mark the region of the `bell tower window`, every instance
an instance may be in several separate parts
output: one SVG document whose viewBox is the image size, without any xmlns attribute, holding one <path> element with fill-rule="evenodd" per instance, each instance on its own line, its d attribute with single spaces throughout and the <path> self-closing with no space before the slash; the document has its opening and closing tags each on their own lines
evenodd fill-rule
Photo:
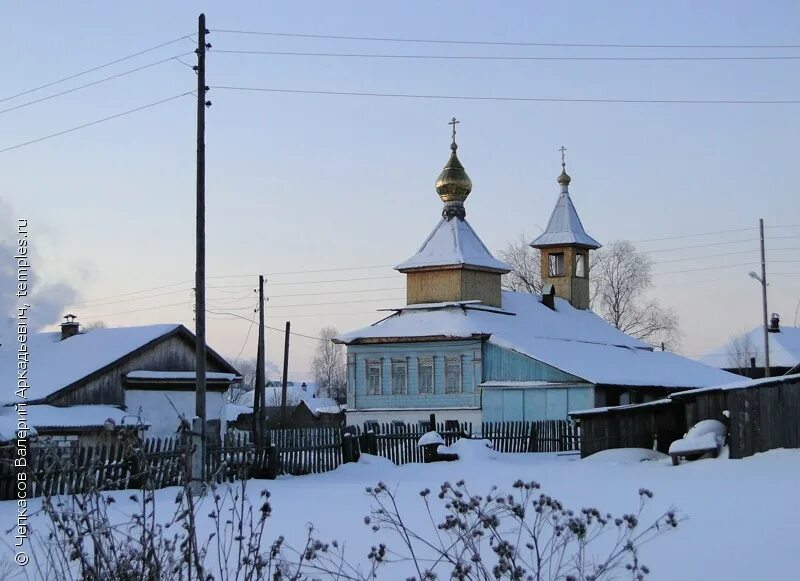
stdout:
<svg viewBox="0 0 800 581">
<path fill-rule="evenodd" d="M 575 254 L 575 277 L 587 278 L 587 255 L 583 253 L 579 252 Z"/>
<path fill-rule="evenodd" d="M 559 252 L 557 253 L 548 253 L 548 275 L 552 277 L 553 276 L 562 276 L 565 274 L 564 265 L 564 252 Z"/>
</svg>

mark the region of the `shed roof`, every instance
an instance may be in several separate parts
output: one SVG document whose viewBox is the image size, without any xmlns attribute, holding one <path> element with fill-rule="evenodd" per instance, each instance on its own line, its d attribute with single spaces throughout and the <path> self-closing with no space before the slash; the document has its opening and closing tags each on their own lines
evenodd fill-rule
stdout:
<svg viewBox="0 0 800 581">
<path fill-rule="evenodd" d="M 43 399 L 79 383 L 113 365 L 121 363 L 152 344 L 178 333 L 193 341 L 193 334 L 182 325 L 172 323 L 129 327 L 99 328 L 78 334 L 62 340 L 60 332 L 43 332 L 29 335 L 27 343 L 29 352 L 28 379 L 31 386 L 28 397 L 34 401 Z M 17 373 L 17 346 L 9 344 L 0 345 L 0 377 L 3 382 L 2 391 L 6 400 L 13 396 Z M 208 348 L 208 355 L 224 369 L 233 374 L 236 370 L 214 351 Z"/>
</svg>

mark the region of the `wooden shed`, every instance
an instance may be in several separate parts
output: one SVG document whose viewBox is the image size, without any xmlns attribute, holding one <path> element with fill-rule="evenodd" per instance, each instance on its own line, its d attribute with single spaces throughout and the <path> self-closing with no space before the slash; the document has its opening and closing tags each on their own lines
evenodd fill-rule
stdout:
<svg viewBox="0 0 800 581">
<path fill-rule="evenodd" d="M 687 429 L 683 405 L 679 402 L 666 398 L 646 403 L 593 409 L 583 411 L 571 412 L 570 416 L 578 422 L 581 432 L 581 454 L 582 458 L 603 450 L 617 448 L 654 448 L 666 453 L 671 442 L 683 436 Z"/>
<path fill-rule="evenodd" d="M 776 448 L 800 448 L 800 374 L 754 380 L 748 380 L 722 386 L 695 390 L 673 394 L 670 398 L 683 406 L 686 423 L 689 427 L 704 419 L 717 419 L 729 423 L 730 458 L 740 458 Z M 727 410 L 729 419 L 722 413 Z"/>
</svg>

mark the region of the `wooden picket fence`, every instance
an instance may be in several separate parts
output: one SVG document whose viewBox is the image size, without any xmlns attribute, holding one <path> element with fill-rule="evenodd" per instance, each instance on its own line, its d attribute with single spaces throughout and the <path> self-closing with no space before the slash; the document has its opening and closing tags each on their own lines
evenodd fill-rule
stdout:
<svg viewBox="0 0 800 581">
<path fill-rule="evenodd" d="M 356 461 L 361 453 L 367 453 L 387 458 L 396 464 L 431 461 L 417 441 L 428 431 L 429 425 L 393 422 L 345 427 L 319 427 L 267 430 L 265 448 L 255 446 L 249 433 L 228 434 L 221 442 L 210 442 L 207 447 L 206 478 L 219 483 L 254 477 L 273 478 L 279 474 L 296 475 L 324 473 L 336 469 L 341 463 Z M 189 447 L 185 438 L 175 437 L 70 448 L 32 446 L 28 448 L 26 475 L 27 497 L 80 492 L 95 488 L 105 490 L 152 487 L 157 488 L 180 485 L 187 481 Z M 471 423 L 438 422 L 434 425 L 447 446 L 462 438 L 477 438 L 489 440 L 495 450 L 507 453 L 562 452 L 580 449 L 580 435 L 575 425 L 565 419 L 534 422 L 482 423 L 476 430 Z M 0 447 L 0 501 L 17 498 L 17 469 L 14 465 L 15 447 Z"/>
<path fill-rule="evenodd" d="M 323 473 L 337 468 L 343 461 L 342 438 L 342 429 L 337 427 L 313 427 L 309 428 L 277 429 L 267 431 L 267 445 L 276 447 L 280 462 L 280 474 L 286 474 L 297 475 Z"/>
<path fill-rule="evenodd" d="M 436 430 L 442 437 L 447 445 L 451 445 L 460 438 L 484 439 L 491 442 L 493 449 L 505 453 L 562 452 L 575 451 L 580 449 L 580 435 L 576 424 L 566 420 L 543 420 L 527 422 L 483 422 L 475 430 L 470 422 L 450 423 L 436 422 Z M 386 423 L 368 423 L 361 427 L 351 428 L 358 437 L 359 451 L 385 457 L 397 464 L 423 462 L 423 449 L 416 444 L 420 437 L 427 431 L 428 425 L 393 422 Z"/>
</svg>

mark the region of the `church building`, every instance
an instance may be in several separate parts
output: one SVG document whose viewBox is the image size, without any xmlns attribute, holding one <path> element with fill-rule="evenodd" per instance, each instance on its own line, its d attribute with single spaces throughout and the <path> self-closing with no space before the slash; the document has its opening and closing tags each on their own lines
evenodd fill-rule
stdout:
<svg viewBox="0 0 800 581">
<path fill-rule="evenodd" d="M 567 418 L 570 411 L 658 399 L 670 392 L 730 382 L 735 376 L 669 352 L 656 351 L 651 345 L 623 333 L 589 310 L 590 259 L 600 243 L 586 233 L 569 194 L 570 181 L 562 153 L 562 171 L 557 181 L 561 191 L 545 231 L 530 244 L 541 251 L 543 285 L 546 290 L 543 295 L 502 290 L 502 276 L 512 268 L 494 257 L 467 220 L 465 204 L 473 185 L 457 154 L 455 123 L 453 118 L 451 155 L 434 186 L 443 203 L 442 217 L 416 254 L 395 268 L 406 275 L 407 304 L 393 309 L 393 314 L 365 328 L 338 336 L 336 341 L 347 346 L 348 378 L 348 423 L 427 420 L 431 412 L 441 421 L 521 421 Z"/>
</svg>

